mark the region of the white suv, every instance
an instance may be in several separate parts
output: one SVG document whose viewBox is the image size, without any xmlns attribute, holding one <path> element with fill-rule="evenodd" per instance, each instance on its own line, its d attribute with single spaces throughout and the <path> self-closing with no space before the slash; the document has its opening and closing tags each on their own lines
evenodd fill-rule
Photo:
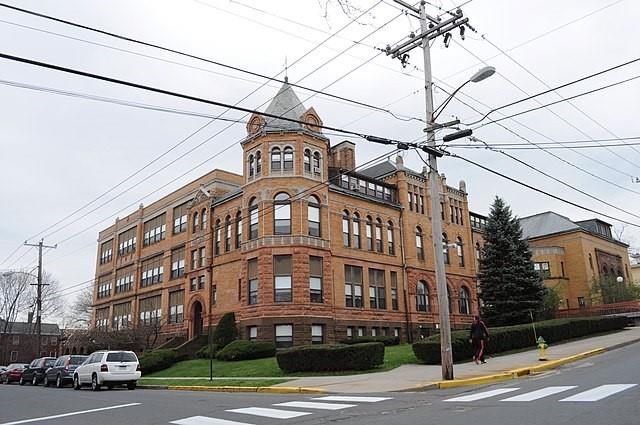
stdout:
<svg viewBox="0 0 640 425">
<path fill-rule="evenodd" d="M 99 351 L 91 354 L 84 363 L 75 369 L 73 377 L 73 385 L 74 389 L 79 390 L 84 385 L 90 385 L 94 391 L 99 391 L 102 385 L 106 385 L 109 389 L 116 385 L 126 384 L 128 389 L 132 390 L 136 388 L 137 381 L 141 376 L 140 368 L 138 359 L 135 353 L 131 351 Z"/>
</svg>

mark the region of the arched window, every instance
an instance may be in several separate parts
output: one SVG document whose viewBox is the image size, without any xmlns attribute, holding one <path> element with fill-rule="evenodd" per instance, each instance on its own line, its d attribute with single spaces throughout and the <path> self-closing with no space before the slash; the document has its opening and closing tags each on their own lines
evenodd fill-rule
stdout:
<svg viewBox="0 0 640 425">
<path fill-rule="evenodd" d="M 468 289 L 464 286 L 462 286 L 460 290 L 459 303 L 459 313 L 462 314 L 467 315 L 471 314 L 470 305 L 470 294 Z"/>
<path fill-rule="evenodd" d="M 352 229 L 353 233 L 353 244 L 354 248 L 359 249 L 361 248 L 360 227 L 360 217 L 358 213 L 354 212 L 353 215 Z"/>
<path fill-rule="evenodd" d="M 256 198 L 252 198 L 249 204 L 249 215 L 250 219 L 249 228 L 249 240 L 252 240 L 258 238 L 259 217 L 259 213 L 258 206 Z"/>
<path fill-rule="evenodd" d="M 276 147 L 274 147 L 271 152 L 271 170 L 276 171 L 282 170 L 281 169 L 281 165 L 282 157 L 280 148 Z"/>
<path fill-rule="evenodd" d="M 320 174 L 321 172 L 321 157 L 319 152 L 314 152 L 313 157 L 312 166 L 313 164 L 313 170 L 314 174 Z"/>
<path fill-rule="evenodd" d="M 232 226 L 231 220 L 231 216 L 229 215 L 228 215 L 225 220 L 225 252 L 227 252 L 231 251 Z"/>
<path fill-rule="evenodd" d="M 394 233 L 393 224 L 390 220 L 387 224 L 388 225 L 387 230 L 387 236 L 388 254 L 393 255 L 395 255 L 394 237 Z"/>
<path fill-rule="evenodd" d="M 255 159 L 253 154 L 250 154 L 248 160 L 248 168 L 249 176 L 252 177 L 254 176 L 254 173 Z"/>
<path fill-rule="evenodd" d="M 343 246 L 348 247 L 350 246 L 350 227 L 349 212 L 346 210 L 343 211 L 342 222 Z"/>
<path fill-rule="evenodd" d="M 193 233 L 197 232 L 199 223 L 199 217 L 198 212 L 196 212 L 193 214 L 192 227 L 192 231 Z"/>
<path fill-rule="evenodd" d="M 444 257 L 444 263 L 446 264 L 450 264 L 449 257 L 449 253 L 448 238 L 446 233 L 442 233 L 442 242 Z"/>
<path fill-rule="evenodd" d="M 377 218 L 376 222 L 375 235 L 376 251 L 381 253 L 383 252 L 382 235 L 382 222 L 380 218 Z"/>
<path fill-rule="evenodd" d="M 242 237 L 242 213 L 239 211 L 236 215 L 235 219 L 236 229 L 236 249 L 238 249 L 241 247 Z"/>
<path fill-rule="evenodd" d="M 416 247 L 416 255 L 418 260 L 424 260 L 425 258 L 423 240 L 423 234 L 422 230 L 420 226 L 416 226 L 416 237 L 415 241 Z"/>
<path fill-rule="evenodd" d="M 476 242 L 475 247 L 475 256 L 476 260 L 480 260 L 481 256 L 481 247 L 479 243 L 480 242 Z"/>
<path fill-rule="evenodd" d="M 255 155 L 255 173 L 256 175 L 260 175 L 261 173 L 261 152 L 259 151 L 257 151 Z"/>
<path fill-rule="evenodd" d="M 201 213 L 201 225 L 202 229 L 206 231 L 208 218 L 208 213 L 206 208 L 204 208 Z"/>
<path fill-rule="evenodd" d="M 369 216 L 366 217 L 365 232 L 367 246 L 367 250 L 372 251 L 373 249 L 373 245 L 372 224 L 372 218 Z"/>
<path fill-rule="evenodd" d="M 456 244 L 456 250 L 458 258 L 458 264 L 460 267 L 464 267 L 465 263 L 464 262 L 464 249 L 462 239 L 461 237 L 457 237 Z"/>
<path fill-rule="evenodd" d="M 221 231 L 222 233 L 221 225 L 221 221 L 218 219 L 215 224 L 215 230 L 214 228 L 215 234 L 215 244 L 214 249 L 215 255 L 219 255 L 220 254 L 221 242 Z"/>
<path fill-rule="evenodd" d="M 315 196 L 313 195 L 308 198 L 308 232 L 309 236 L 320 237 L 321 233 L 320 210 L 320 200 Z"/>
<path fill-rule="evenodd" d="M 427 283 L 423 281 L 418 281 L 416 289 L 416 310 L 420 312 L 420 311 L 425 312 L 429 311 L 429 295 Z"/>
<path fill-rule="evenodd" d="M 291 204 L 289 194 L 282 192 L 276 195 L 274 199 L 274 234 L 279 235 L 284 235 L 291 234 Z"/>
<path fill-rule="evenodd" d="M 294 160 L 293 148 L 291 147 L 287 147 L 284 149 L 283 162 L 283 166 L 284 170 L 293 170 Z"/>
<path fill-rule="evenodd" d="M 311 152 L 309 149 L 305 149 L 304 154 L 304 171 L 308 173 L 312 172 L 311 171 Z"/>
</svg>

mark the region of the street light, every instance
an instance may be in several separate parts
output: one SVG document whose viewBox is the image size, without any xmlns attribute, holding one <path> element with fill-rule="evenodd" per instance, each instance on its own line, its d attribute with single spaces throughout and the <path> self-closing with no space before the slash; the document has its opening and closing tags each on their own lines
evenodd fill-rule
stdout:
<svg viewBox="0 0 640 425">
<path fill-rule="evenodd" d="M 453 92 L 449 96 L 438 108 L 434 111 L 432 121 L 435 121 L 440 114 L 446 107 L 448 104 L 463 87 L 470 82 L 477 83 L 482 81 L 488 78 L 493 75 L 496 71 L 495 67 L 491 66 L 486 66 L 478 70 L 476 73 L 475 73 L 466 81 Z"/>
<path fill-rule="evenodd" d="M 616 279 L 617 284 L 618 283 L 622 283 L 624 282 L 624 278 L 622 276 L 618 276 Z"/>
</svg>

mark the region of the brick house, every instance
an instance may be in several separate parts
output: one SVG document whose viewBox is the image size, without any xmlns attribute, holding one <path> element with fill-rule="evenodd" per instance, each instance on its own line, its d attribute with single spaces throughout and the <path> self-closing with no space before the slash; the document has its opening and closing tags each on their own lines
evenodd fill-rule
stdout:
<svg viewBox="0 0 640 425">
<path fill-rule="evenodd" d="M 9 363 L 20 362 L 28 363 L 35 358 L 47 356 L 56 357 L 60 354 L 61 335 L 61 331 L 57 324 L 42 323 L 41 328 L 41 349 L 39 355 L 36 351 L 37 339 L 35 323 L 21 322 L 10 322 L 6 328 L 8 331 L 4 332 L 6 322 L 0 319 L 0 353 L 0 364 L 4 365 Z"/>
<path fill-rule="evenodd" d="M 305 109 L 290 86 L 285 82 L 266 111 L 271 114 L 301 120 L 306 125 L 254 115 L 248 123 L 243 148 L 243 175 L 215 169 L 163 198 L 123 218 L 98 234 L 93 327 L 114 330 L 141 325 L 162 327 L 162 342 L 174 336 L 192 338 L 203 333 L 227 312 L 235 312 L 242 338 L 274 341 L 280 346 L 337 341 L 359 335 L 396 335 L 405 341 L 437 330 L 438 312 L 426 171 L 418 172 L 404 167 L 402 158 L 357 170 L 355 145 L 347 140 L 333 146 L 317 125 L 323 123 L 313 108 Z M 441 181 L 443 229 L 443 246 L 447 253 L 447 271 L 452 327 L 467 327 L 477 310 L 476 275 L 466 189 L 463 181 L 458 188 L 449 187 L 443 174 Z"/>
</svg>

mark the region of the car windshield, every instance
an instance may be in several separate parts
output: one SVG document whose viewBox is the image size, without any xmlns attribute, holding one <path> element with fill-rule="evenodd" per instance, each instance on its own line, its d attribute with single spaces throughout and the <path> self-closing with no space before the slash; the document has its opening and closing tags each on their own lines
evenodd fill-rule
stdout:
<svg viewBox="0 0 640 425">
<path fill-rule="evenodd" d="M 70 364 L 73 365 L 79 365 L 83 363 L 87 358 L 87 356 L 72 356 L 70 360 Z"/>
<path fill-rule="evenodd" d="M 23 368 L 26 366 L 23 364 L 10 364 L 7 366 L 7 370 L 9 370 L 19 368 Z"/>
<path fill-rule="evenodd" d="M 108 353 L 106 361 L 109 362 L 137 362 L 137 359 L 134 353 L 130 352 L 115 352 L 111 353 Z"/>
<path fill-rule="evenodd" d="M 54 364 L 56 360 L 56 359 L 51 358 L 53 359 L 47 359 L 46 358 L 44 367 L 52 367 Z"/>
</svg>

